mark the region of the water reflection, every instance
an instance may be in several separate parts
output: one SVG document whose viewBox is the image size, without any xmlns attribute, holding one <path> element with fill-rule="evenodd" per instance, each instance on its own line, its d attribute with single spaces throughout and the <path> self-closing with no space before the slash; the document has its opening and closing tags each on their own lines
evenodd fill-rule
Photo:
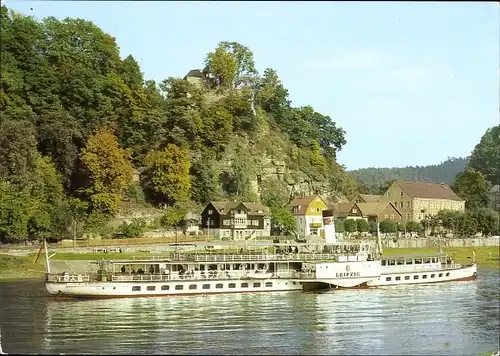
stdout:
<svg viewBox="0 0 500 356">
<path fill-rule="evenodd" d="M 499 278 L 496 270 L 481 274 L 479 281 L 423 286 L 413 286 L 368 290 L 345 290 L 318 294 L 297 292 L 283 293 L 117 299 L 72 301 L 59 301 L 45 295 L 42 284 L 24 283 L 0 284 L 0 321 L 4 351 L 11 353 L 84 353 L 141 354 L 398 354 L 475 354 L 498 348 L 499 340 Z"/>
</svg>

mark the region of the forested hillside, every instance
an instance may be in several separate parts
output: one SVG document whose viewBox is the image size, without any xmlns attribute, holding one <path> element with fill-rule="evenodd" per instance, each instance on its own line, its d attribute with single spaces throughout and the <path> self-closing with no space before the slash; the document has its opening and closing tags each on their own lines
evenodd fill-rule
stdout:
<svg viewBox="0 0 500 356">
<path fill-rule="evenodd" d="M 449 158 L 449 159 L 437 165 L 421 166 L 410 166 L 399 168 L 366 168 L 349 171 L 355 178 L 366 185 L 371 191 L 375 192 L 385 185 L 387 181 L 401 180 L 434 183 L 439 183 L 443 182 L 447 184 L 452 184 L 456 174 L 464 171 L 468 163 L 468 158 Z"/>
<path fill-rule="evenodd" d="M 42 22 L 1 7 L 0 168 L 0 241 L 48 238 L 61 239 L 76 233 L 102 233 L 103 226 L 118 212 L 125 201 L 137 204 L 166 207 L 164 217 L 157 223 L 165 227 L 179 224 L 184 213 L 215 199 L 237 199 L 262 202 L 272 207 L 273 218 L 289 223 L 285 207 L 291 196 L 301 193 L 319 192 L 336 201 L 357 192 L 358 185 L 336 162 L 336 152 L 346 144 L 345 132 L 328 117 L 309 107 L 293 107 L 275 69 L 269 68 L 258 74 L 251 49 L 234 42 L 220 42 L 199 67 L 186 78 L 166 78 L 158 83 L 144 77 L 134 56 L 121 57 L 116 39 L 90 22 L 80 19 L 45 18 Z"/>
</svg>

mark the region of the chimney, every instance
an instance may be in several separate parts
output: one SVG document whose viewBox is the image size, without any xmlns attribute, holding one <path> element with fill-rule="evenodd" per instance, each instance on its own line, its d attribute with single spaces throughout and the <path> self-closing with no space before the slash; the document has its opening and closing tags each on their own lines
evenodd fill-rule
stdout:
<svg viewBox="0 0 500 356">
<path fill-rule="evenodd" d="M 334 214 L 333 209 L 322 210 L 323 223 L 324 229 L 324 234 L 325 242 L 328 244 L 334 244 L 337 242 L 336 238 L 334 220 Z"/>
</svg>

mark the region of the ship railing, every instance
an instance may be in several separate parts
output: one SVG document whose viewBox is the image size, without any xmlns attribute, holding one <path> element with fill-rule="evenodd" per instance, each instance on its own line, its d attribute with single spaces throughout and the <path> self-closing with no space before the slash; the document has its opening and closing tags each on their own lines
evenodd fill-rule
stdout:
<svg viewBox="0 0 500 356">
<path fill-rule="evenodd" d="M 253 279 L 260 274 L 259 273 L 253 274 L 253 271 L 210 271 L 213 273 L 201 273 L 198 271 L 192 274 L 190 273 L 180 274 L 177 272 L 173 272 L 169 274 L 155 274 L 133 275 L 112 275 L 111 281 L 116 282 L 125 282 L 148 281 L 169 281 L 192 280 L 217 280 L 240 279 Z M 268 278 L 291 278 L 296 271 L 289 271 L 273 272 L 268 274 Z M 262 275 L 267 274 L 261 271 Z M 251 274 L 254 277 L 250 277 Z"/>
<path fill-rule="evenodd" d="M 292 278 L 297 279 L 316 279 L 316 273 L 314 272 L 294 272 L 292 276 Z"/>
<path fill-rule="evenodd" d="M 81 282 L 81 283 L 90 281 L 90 277 L 89 275 L 81 274 L 63 274 L 61 275 L 47 275 L 46 279 L 47 279 L 48 282 L 56 282 L 60 283 L 77 282 L 75 283 Z"/>
<path fill-rule="evenodd" d="M 199 255 L 177 254 L 173 255 L 173 260 L 180 261 L 210 262 L 232 262 L 255 261 L 291 261 L 298 260 L 296 261 L 323 260 L 336 260 L 338 256 L 337 254 L 323 254 L 301 253 L 295 253 L 291 254 L 238 254 L 216 255 Z"/>
</svg>

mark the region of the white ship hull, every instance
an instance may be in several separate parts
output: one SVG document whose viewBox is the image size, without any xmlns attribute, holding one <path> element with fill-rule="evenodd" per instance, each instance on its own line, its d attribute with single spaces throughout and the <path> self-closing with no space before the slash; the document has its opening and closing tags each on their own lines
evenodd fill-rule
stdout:
<svg viewBox="0 0 500 356">
<path fill-rule="evenodd" d="M 424 284 L 446 282 L 475 280 L 477 277 L 477 268 L 476 264 L 450 269 L 433 269 L 414 271 L 398 271 L 395 269 L 394 271 L 386 270 L 382 272 L 381 276 L 368 282 L 367 287 L 397 286 L 396 285 Z"/>
<path fill-rule="evenodd" d="M 204 280 L 183 280 L 156 282 L 148 282 L 140 281 L 132 283 L 126 282 L 90 282 L 46 283 L 46 288 L 49 293 L 53 295 L 79 297 L 140 297 L 151 296 L 184 295 L 214 294 L 225 293 L 260 292 L 269 292 L 303 290 L 300 283 L 286 279 L 271 278 L 263 280 L 243 280 L 239 279 L 217 280 L 210 281 Z"/>
</svg>

